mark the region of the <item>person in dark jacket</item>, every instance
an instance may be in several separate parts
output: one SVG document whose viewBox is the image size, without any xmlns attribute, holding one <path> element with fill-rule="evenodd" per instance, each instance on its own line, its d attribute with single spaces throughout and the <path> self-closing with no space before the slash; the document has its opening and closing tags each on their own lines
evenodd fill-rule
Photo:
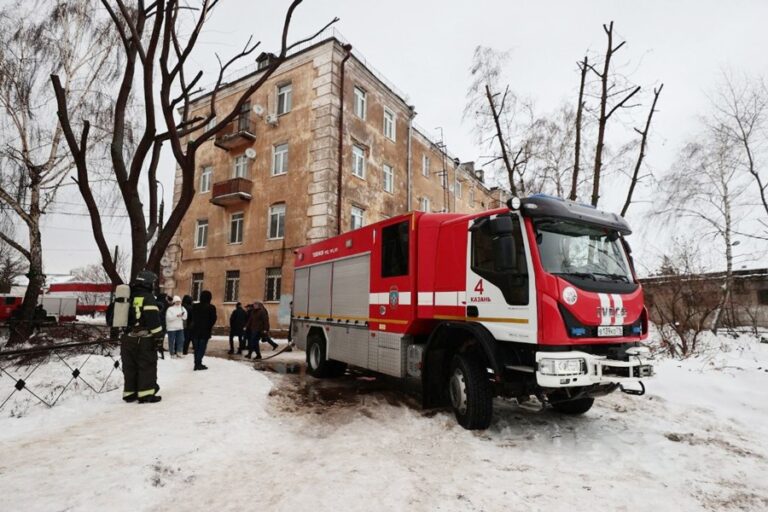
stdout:
<svg viewBox="0 0 768 512">
<path fill-rule="evenodd" d="M 192 312 L 193 300 L 190 295 L 185 295 L 182 299 L 182 307 L 184 307 L 187 313 L 187 320 L 185 324 L 184 331 L 184 336 L 183 355 L 187 355 L 189 346 L 192 340 L 191 337 L 191 316 Z"/>
<path fill-rule="evenodd" d="M 244 331 L 245 335 L 245 340 L 247 344 L 250 344 L 251 332 L 249 325 L 251 317 L 253 314 L 253 304 L 250 303 L 245 306 L 246 318 L 245 327 Z"/>
<path fill-rule="evenodd" d="M 123 399 L 127 402 L 152 403 L 160 402 L 161 398 L 157 393 L 157 347 L 164 337 L 159 307 L 153 293 L 158 278 L 152 271 L 144 270 L 138 273 L 131 288 L 132 311 L 129 315 L 129 324 L 120 344 L 124 383 Z"/>
<path fill-rule="evenodd" d="M 248 347 L 249 351 L 247 357 L 251 358 L 253 352 L 257 352 L 255 359 L 261 359 L 261 354 L 259 345 L 260 341 L 268 342 L 275 350 L 278 346 L 269 336 L 270 325 L 269 320 L 269 315 L 264 305 L 260 302 L 255 302 L 253 306 L 253 312 L 248 321 L 248 327 L 250 331 L 249 345 Z"/>
<path fill-rule="evenodd" d="M 231 314 L 229 322 L 230 327 L 229 336 L 229 349 L 228 354 L 234 354 L 234 347 L 233 340 L 234 336 L 238 336 L 238 348 L 237 353 L 242 355 L 242 351 L 245 347 L 244 331 L 247 319 L 247 313 L 242 307 L 241 303 L 237 302 L 236 307 Z"/>
<path fill-rule="evenodd" d="M 205 353 L 207 348 L 207 344 L 212 335 L 212 331 L 217 319 L 217 315 L 215 306 L 211 304 L 212 295 L 210 291 L 204 289 L 201 293 L 199 302 L 192 307 L 192 335 L 194 350 L 194 370 L 205 370 L 208 368 L 202 364 Z"/>
</svg>

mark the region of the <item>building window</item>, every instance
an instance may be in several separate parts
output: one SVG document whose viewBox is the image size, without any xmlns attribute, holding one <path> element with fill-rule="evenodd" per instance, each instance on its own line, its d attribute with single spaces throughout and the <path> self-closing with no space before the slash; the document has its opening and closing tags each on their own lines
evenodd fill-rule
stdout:
<svg viewBox="0 0 768 512">
<path fill-rule="evenodd" d="M 200 177 L 199 192 L 204 193 L 211 191 L 211 181 L 213 168 L 211 166 L 207 166 L 202 169 Z"/>
<path fill-rule="evenodd" d="M 265 290 L 264 297 L 265 302 L 279 302 L 281 295 L 281 280 L 282 282 L 281 268 L 277 267 L 266 269 Z"/>
<path fill-rule="evenodd" d="M 422 160 L 422 172 L 423 176 L 428 177 L 430 176 L 430 159 L 427 155 L 423 155 Z"/>
<path fill-rule="evenodd" d="M 463 198 L 462 197 L 462 182 L 457 180 L 455 186 L 455 196 L 459 199 Z"/>
<path fill-rule="evenodd" d="M 362 119 L 366 119 L 366 92 L 362 88 L 356 87 L 354 89 L 354 111 L 357 116 Z"/>
<path fill-rule="evenodd" d="M 425 197 L 422 197 L 420 201 L 420 209 L 421 211 L 429 213 L 430 211 L 430 202 L 429 198 Z"/>
<path fill-rule="evenodd" d="M 206 131 L 210 130 L 216 126 L 216 116 L 213 116 L 206 125 L 205 127 L 205 131 Z"/>
<path fill-rule="evenodd" d="M 365 179 L 365 149 L 357 145 L 353 145 L 352 149 L 353 157 L 353 161 L 352 174 L 360 178 Z"/>
<path fill-rule="evenodd" d="M 276 204 L 270 207 L 269 212 L 269 219 L 268 238 L 273 239 L 279 239 L 284 237 L 285 220 L 286 206 L 282 202 L 281 204 Z"/>
<path fill-rule="evenodd" d="M 382 168 L 383 170 L 383 187 L 386 192 L 393 193 L 394 189 L 394 171 L 392 167 L 388 164 L 384 164 Z"/>
<path fill-rule="evenodd" d="M 291 111 L 292 105 L 292 84 L 288 83 L 290 84 L 285 84 L 277 88 L 277 114 L 280 115 L 285 114 Z"/>
<path fill-rule="evenodd" d="M 208 228 L 208 219 L 197 220 L 196 228 L 195 241 L 195 248 L 204 248 L 207 246 Z"/>
<path fill-rule="evenodd" d="M 248 176 L 249 158 L 244 154 L 236 157 L 234 162 L 233 177 L 236 178 L 247 178 Z"/>
<path fill-rule="evenodd" d="M 238 119 L 238 130 L 242 132 L 251 132 L 250 119 L 250 114 L 251 106 L 250 101 L 247 101 L 241 105 L 239 114 Z"/>
<path fill-rule="evenodd" d="M 387 108 L 384 108 L 383 121 L 383 131 L 385 136 L 395 142 L 396 136 L 396 118 L 395 113 Z"/>
<path fill-rule="evenodd" d="M 242 243 L 243 241 L 244 213 L 240 212 L 232 214 L 230 222 L 230 230 L 229 243 L 231 244 Z"/>
<path fill-rule="evenodd" d="M 272 175 L 274 176 L 286 174 L 288 169 L 288 143 L 273 146 L 273 158 Z"/>
<path fill-rule="evenodd" d="M 239 299 L 239 294 L 240 274 L 239 270 L 235 270 L 226 272 L 225 289 L 225 293 L 224 302 L 237 302 Z"/>
<path fill-rule="evenodd" d="M 193 273 L 191 283 L 191 296 L 194 302 L 198 302 L 200 299 L 200 295 L 203 289 L 204 273 Z"/>
<path fill-rule="evenodd" d="M 350 226 L 351 230 L 359 229 L 359 228 L 363 227 L 364 223 L 364 213 L 365 211 L 361 208 L 352 206 L 351 209 L 351 221 Z"/>
</svg>

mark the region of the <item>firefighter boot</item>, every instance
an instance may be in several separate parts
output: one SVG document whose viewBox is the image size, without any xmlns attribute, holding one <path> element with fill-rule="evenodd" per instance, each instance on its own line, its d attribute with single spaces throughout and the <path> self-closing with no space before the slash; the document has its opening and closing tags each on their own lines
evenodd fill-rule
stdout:
<svg viewBox="0 0 768 512">
<path fill-rule="evenodd" d="M 161 401 L 162 397 L 158 395 L 149 395 L 142 397 L 138 398 L 138 402 L 142 404 L 145 403 L 156 403 Z"/>
</svg>

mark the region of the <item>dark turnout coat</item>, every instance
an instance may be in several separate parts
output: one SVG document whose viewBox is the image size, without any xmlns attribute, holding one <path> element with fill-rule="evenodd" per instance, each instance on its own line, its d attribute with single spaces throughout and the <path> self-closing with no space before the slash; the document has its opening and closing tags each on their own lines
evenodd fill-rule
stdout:
<svg viewBox="0 0 768 512">
<path fill-rule="evenodd" d="M 200 297 L 200 301 L 192 306 L 192 313 L 190 317 L 191 327 L 191 335 L 193 339 L 210 339 L 212 331 L 217 319 L 217 315 L 215 306 L 211 304 L 211 293 L 208 291 L 203 291 Z"/>
</svg>

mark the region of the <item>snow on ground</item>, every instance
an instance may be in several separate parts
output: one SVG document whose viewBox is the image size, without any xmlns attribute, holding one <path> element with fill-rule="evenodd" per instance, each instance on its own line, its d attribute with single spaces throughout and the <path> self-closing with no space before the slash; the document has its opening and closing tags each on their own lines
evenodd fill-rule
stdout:
<svg viewBox="0 0 768 512">
<path fill-rule="evenodd" d="M 310 510 L 314 511 L 359 510 L 548 510 L 768 510 L 768 401 L 764 400 L 768 376 L 768 345 L 742 339 L 713 338 L 699 357 L 659 362 L 657 378 L 647 381 L 648 395 L 639 398 L 615 393 L 602 399 L 584 417 L 562 417 L 549 411 L 535 412 L 498 399 L 493 427 L 484 432 L 469 432 L 458 427 L 449 412 L 422 412 L 400 393 L 378 387 L 357 396 L 348 392 L 372 381 L 353 377 L 323 383 L 309 377 L 255 371 L 249 362 L 208 357 L 209 371 L 193 373 L 191 357 L 159 362 L 162 403 L 153 405 L 123 404 L 118 390 L 98 395 L 82 390 L 64 394 L 61 403 L 52 409 L 30 406 L 14 416 L 0 409 L 0 491 L 4 510 Z M 215 340 L 211 353 L 225 353 L 225 340 Z M 110 360 L 86 363 L 107 372 Z M 8 390 L 8 378 L 0 378 L 0 392 Z M 293 362 L 303 357 L 294 351 Z"/>
</svg>

